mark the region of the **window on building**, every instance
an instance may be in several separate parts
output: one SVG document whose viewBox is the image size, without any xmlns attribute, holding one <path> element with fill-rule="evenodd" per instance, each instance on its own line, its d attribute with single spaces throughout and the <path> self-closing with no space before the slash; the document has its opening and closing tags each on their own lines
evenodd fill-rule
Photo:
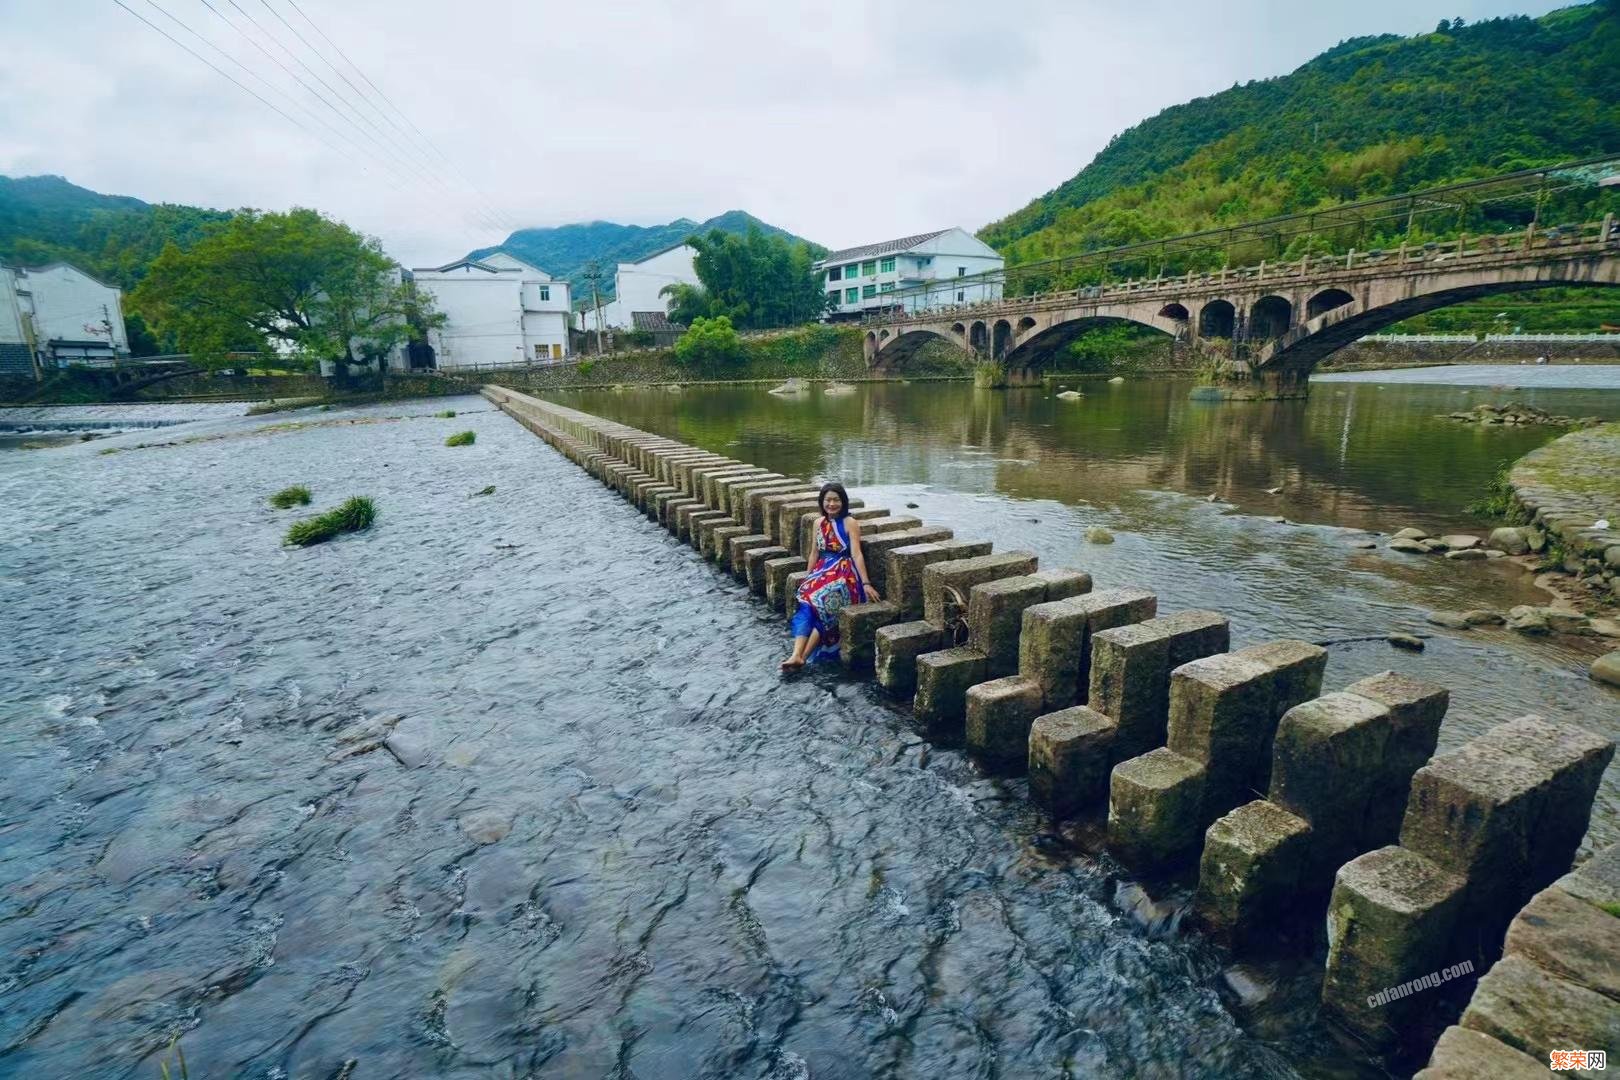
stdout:
<svg viewBox="0 0 1620 1080">
<path fill-rule="evenodd" d="M 919 268 L 927 267 L 931 265 L 932 259 L 931 255 L 924 257 L 918 257 L 916 261 Z"/>
<path fill-rule="evenodd" d="M 851 280 L 860 276 L 860 270 L 858 264 L 852 264 L 844 268 L 844 279 Z"/>
<path fill-rule="evenodd" d="M 966 276 L 967 272 L 967 266 L 958 266 L 958 277 Z"/>
<path fill-rule="evenodd" d="M 840 300 L 841 294 L 840 290 L 835 289 L 828 292 L 829 303 L 833 306 L 837 306 Z"/>
<path fill-rule="evenodd" d="M 539 300 L 543 302 L 549 302 L 550 298 L 550 291 L 549 286 L 539 286 Z"/>
<path fill-rule="evenodd" d="M 534 344 L 534 350 L 536 359 L 544 359 L 547 354 L 547 346 L 543 344 Z"/>
<path fill-rule="evenodd" d="M 956 294 L 956 301 L 960 303 L 965 300 L 965 292 L 959 289 Z"/>
<path fill-rule="evenodd" d="M 875 260 L 861 263 L 861 272 L 862 276 L 870 276 L 876 273 L 877 264 Z"/>
<path fill-rule="evenodd" d="M 856 303 L 859 299 L 859 295 L 860 289 L 851 287 L 845 290 L 845 303 Z"/>
<path fill-rule="evenodd" d="M 885 293 L 895 291 L 896 286 L 895 282 L 885 282 L 880 285 L 880 291 Z"/>
<path fill-rule="evenodd" d="M 840 280 L 841 274 L 841 267 L 830 267 L 827 272 L 827 278 L 828 282 Z"/>
<path fill-rule="evenodd" d="M 862 287 L 862 299 L 874 297 L 877 293 L 877 286 L 874 284 L 869 284 Z"/>
<path fill-rule="evenodd" d="M 886 273 L 894 272 L 896 265 L 896 260 L 892 256 L 881 260 L 879 268 L 879 272 Z"/>
</svg>

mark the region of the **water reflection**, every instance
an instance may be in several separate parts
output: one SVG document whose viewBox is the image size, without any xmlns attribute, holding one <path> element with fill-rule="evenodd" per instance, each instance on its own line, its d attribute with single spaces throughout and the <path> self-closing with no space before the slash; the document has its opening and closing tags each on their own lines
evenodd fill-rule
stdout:
<svg viewBox="0 0 1620 1080">
<path fill-rule="evenodd" d="M 1322 383 L 1308 401 L 1216 404 L 1188 401 L 1189 382 L 1139 379 L 1122 385 L 1086 380 L 1080 402 L 1060 401 L 1048 390 L 979 391 L 964 383 L 869 384 L 848 396 L 768 395 L 761 386 L 689 388 L 679 396 L 655 389 L 556 394 L 559 401 L 787 472 L 835 475 L 859 484 L 919 482 L 1020 497 L 1133 506 L 1143 489 L 1218 496 L 1250 511 L 1348 527 L 1390 531 L 1411 524 L 1442 526 L 1468 524 L 1463 512 L 1500 466 L 1557 435 L 1561 429 L 1487 427 L 1440 420 L 1439 414 L 1489 401 L 1524 400 L 1563 414 L 1620 416 L 1620 393 L 1574 390 L 1501 390 Z"/>
</svg>

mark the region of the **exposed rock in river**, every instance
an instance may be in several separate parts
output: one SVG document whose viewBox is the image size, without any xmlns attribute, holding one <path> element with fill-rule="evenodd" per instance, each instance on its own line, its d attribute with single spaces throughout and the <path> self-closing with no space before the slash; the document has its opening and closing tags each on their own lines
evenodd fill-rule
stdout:
<svg viewBox="0 0 1620 1080">
<path fill-rule="evenodd" d="M 1593 662 L 1589 670 L 1590 677 L 1595 680 L 1616 687 L 1620 687 L 1620 649 L 1604 655 Z"/>
<path fill-rule="evenodd" d="M 1446 414 L 1448 418 L 1467 423 L 1520 425 L 1590 426 L 1602 422 L 1598 417 L 1575 418 L 1553 414 L 1523 402 L 1514 401 L 1504 405 L 1482 404 L 1470 410 Z"/>
</svg>

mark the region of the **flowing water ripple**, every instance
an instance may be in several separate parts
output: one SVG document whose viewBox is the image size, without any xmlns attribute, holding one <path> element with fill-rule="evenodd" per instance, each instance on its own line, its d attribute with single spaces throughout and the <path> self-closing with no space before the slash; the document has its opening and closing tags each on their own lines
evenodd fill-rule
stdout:
<svg viewBox="0 0 1620 1080">
<path fill-rule="evenodd" d="M 867 684 L 819 675 L 782 683 L 772 673 L 785 641 L 782 621 L 510 420 L 467 398 L 453 421 L 430 418 L 442 402 L 335 413 L 396 421 L 263 434 L 263 421 L 236 419 L 171 429 L 232 437 L 105 455 L 139 434 L 0 459 L 0 497 L 16 527 L 0 538 L 0 591 L 7 615 L 0 693 L 7 756 L 0 807 L 0 1076 L 153 1076 L 170 1040 L 180 1035 L 193 1075 L 263 1077 L 535 1075 L 681 1077 L 1378 1075 L 1315 1025 L 1304 968 L 1262 1024 L 1240 1023 L 1222 1002 L 1220 955 L 1122 894 L 1112 865 L 1056 841 L 1017 783 L 984 779 L 955 751 L 927 745 Z M 1094 567 L 1101 584 L 1151 580 L 1168 608 L 1213 604 L 1231 613 L 1242 641 L 1281 632 L 1321 635 L 1387 622 L 1410 606 L 1386 576 L 1347 571 L 1312 604 L 1264 584 L 1271 569 L 1311 576 L 1333 541 L 1174 500 L 1168 532 L 1087 550 L 1076 537 L 1109 512 L 1044 498 L 988 502 L 900 474 L 866 494 L 1064 563 Z M 1418 660 L 1354 648 L 1334 650 L 1333 684 L 1398 662 L 1420 673 L 1481 672 L 1460 694 L 1446 738 L 1455 739 L 1548 687 L 1545 658 L 1484 639 L 1440 639 Z M 318 510 L 354 493 L 378 500 L 376 528 L 308 551 L 278 546 L 291 513 L 270 510 L 264 497 L 295 481 L 313 488 Z M 475 429 L 474 447 L 443 448 L 445 435 Z M 1573 679 L 1565 700 L 1589 707 Z"/>
</svg>

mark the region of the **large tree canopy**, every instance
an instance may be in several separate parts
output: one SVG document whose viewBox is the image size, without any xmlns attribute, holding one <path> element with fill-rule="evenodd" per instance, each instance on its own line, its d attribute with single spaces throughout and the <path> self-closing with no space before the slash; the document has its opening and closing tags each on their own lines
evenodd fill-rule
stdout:
<svg viewBox="0 0 1620 1080">
<path fill-rule="evenodd" d="M 286 213 L 242 211 L 185 251 L 170 243 L 160 254 L 131 298 L 133 309 L 200 362 L 219 366 L 230 351 L 259 351 L 300 365 L 323 359 L 345 364 L 376 358 L 439 319 L 398 275 L 379 243 L 310 209 L 296 208 Z"/>
<path fill-rule="evenodd" d="M 675 313 L 688 319 L 725 316 L 738 328 L 752 329 L 795 325 L 817 319 L 827 310 L 822 275 L 812 269 L 815 257 L 808 245 L 752 229 L 743 237 L 716 229 L 705 234 L 691 236 L 687 242 L 695 249 L 694 268 L 703 286 L 702 292 L 686 289 L 673 294 Z"/>
</svg>

